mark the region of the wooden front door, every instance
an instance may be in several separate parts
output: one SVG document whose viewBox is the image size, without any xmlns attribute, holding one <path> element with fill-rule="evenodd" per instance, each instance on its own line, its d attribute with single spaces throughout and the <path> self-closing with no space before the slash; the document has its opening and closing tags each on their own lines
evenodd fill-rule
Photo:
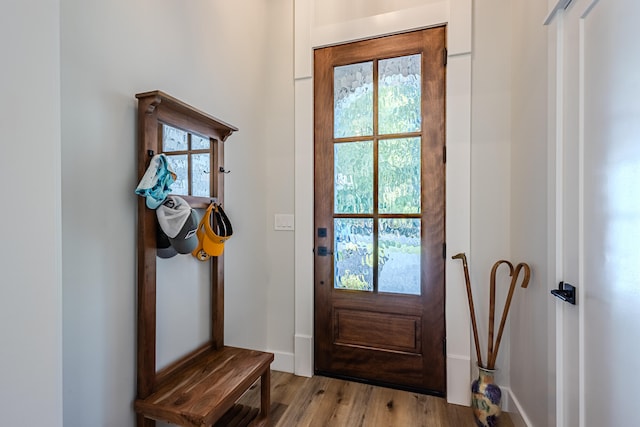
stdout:
<svg viewBox="0 0 640 427">
<path fill-rule="evenodd" d="M 315 373 L 444 395 L 446 390 L 444 289 L 445 177 L 444 152 L 445 130 L 445 27 L 430 29 L 315 50 L 314 63 L 315 93 L 315 272 Z"/>
</svg>

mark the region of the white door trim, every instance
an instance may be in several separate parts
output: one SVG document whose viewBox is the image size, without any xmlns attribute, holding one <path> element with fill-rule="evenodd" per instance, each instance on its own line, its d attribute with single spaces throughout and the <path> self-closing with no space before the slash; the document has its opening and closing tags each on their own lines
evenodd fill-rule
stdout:
<svg viewBox="0 0 640 427">
<path fill-rule="evenodd" d="M 556 61 L 555 70 L 556 74 L 555 85 L 556 116 L 555 143 L 555 220 L 555 270 L 554 285 L 563 280 L 564 272 L 564 238 L 564 229 L 563 225 L 564 211 L 564 158 L 563 154 L 564 144 L 564 83 L 563 79 L 564 73 L 564 45 L 563 41 L 564 31 L 564 7 L 557 15 Z M 564 360 L 562 356 L 565 352 L 564 345 L 565 341 L 564 330 L 561 326 L 564 322 L 564 305 L 556 304 L 556 420 L 563 420 L 565 416 L 564 412 L 566 407 L 564 390 L 566 389 L 562 372 L 564 372 Z"/>
<path fill-rule="evenodd" d="M 548 25 L 551 24 L 556 17 L 559 11 L 560 12 L 566 9 L 572 1 L 573 0 L 557 0 L 556 4 L 549 13 L 547 17 L 544 22 L 544 25 Z"/>
<path fill-rule="evenodd" d="M 578 215 L 578 281 L 580 285 L 583 299 L 587 289 L 588 284 L 585 279 L 584 270 L 584 250 L 583 246 L 584 238 L 584 131 L 584 114 L 585 110 L 584 89 L 585 74 L 584 71 L 584 17 L 584 13 L 581 17 L 579 25 L 579 74 L 578 79 L 579 83 L 578 140 L 578 198 L 579 202 Z M 580 427 L 586 426 L 585 407 L 585 347 L 584 343 L 585 327 L 585 315 L 584 304 L 580 303 L 578 306 L 578 319 L 579 329 L 578 333 L 579 351 L 579 417 Z"/>
<path fill-rule="evenodd" d="M 585 140 L 585 32 L 584 24 L 586 19 L 594 9 L 599 0 L 585 1 L 576 5 L 587 4 L 580 16 L 579 30 L 579 124 L 578 149 L 579 153 L 578 162 L 578 189 L 579 197 L 578 224 L 578 280 L 581 286 L 582 300 L 588 294 L 589 281 L 585 274 L 585 259 L 584 250 L 585 230 L 584 226 L 585 196 L 584 182 L 585 162 L 584 156 Z M 580 427 L 584 427 L 586 423 L 586 389 L 585 382 L 586 374 L 585 351 L 585 309 L 584 304 L 578 304 L 579 341 L 579 411 Z"/>
<path fill-rule="evenodd" d="M 549 134 L 550 142 L 548 146 L 549 160 L 549 177 L 550 181 L 548 198 L 549 206 L 549 254 L 549 279 L 554 289 L 556 284 L 563 280 L 564 270 L 563 250 L 564 184 L 564 160 L 563 156 L 564 140 L 564 122 L 563 118 L 564 110 L 564 11 L 572 0 L 556 0 L 544 22 L 544 26 L 550 26 L 554 31 L 549 39 L 548 46 L 550 54 L 549 70 L 550 80 L 549 95 L 550 119 Z M 563 359 L 565 338 L 563 329 L 564 315 L 563 305 L 556 303 L 555 318 L 555 387 L 556 391 L 555 402 L 555 418 L 557 426 L 561 426 L 561 420 L 565 420 L 565 400 L 564 365 Z M 553 366 L 551 360 L 548 366 Z"/>
</svg>

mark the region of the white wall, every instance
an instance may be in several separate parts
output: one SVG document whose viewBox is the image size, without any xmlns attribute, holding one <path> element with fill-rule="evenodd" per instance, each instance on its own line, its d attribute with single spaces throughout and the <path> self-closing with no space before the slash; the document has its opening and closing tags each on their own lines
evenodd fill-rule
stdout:
<svg viewBox="0 0 640 427">
<path fill-rule="evenodd" d="M 486 0 L 474 3 L 473 24 L 471 150 L 471 250 L 468 256 L 483 362 L 487 364 L 489 300 L 489 286 L 490 272 L 494 263 L 501 259 L 520 262 L 510 256 L 510 206 L 511 84 L 511 40 L 510 3 L 502 0 Z M 496 367 L 498 371 L 497 380 L 500 385 L 508 386 L 509 362 L 508 352 L 509 346 L 508 333 L 501 341 Z M 509 281 L 507 277 L 498 273 L 497 280 L 496 316 L 498 324 Z M 448 191 L 456 191 L 448 186 Z"/>
<path fill-rule="evenodd" d="M 292 233 L 272 232 L 273 213 L 291 213 L 293 204 L 292 183 L 292 107 L 291 4 L 285 1 L 275 2 L 242 0 L 230 2 L 152 0 L 95 2 L 63 0 L 61 10 L 63 217 L 64 345 L 64 426 L 131 426 L 134 422 L 132 407 L 135 391 L 135 293 L 136 159 L 135 93 L 159 89 L 240 128 L 225 144 L 226 168 L 233 172 L 225 177 L 226 209 L 234 225 L 234 235 L 225 248 L 226 297 L 225 323 L 226 343 L 290 354 L 293 350 Z M 200 317 L 184 309 L 171 315 L 176 322 L 159 323 L 159 335 L 172 334 L 174 338 L 165 338 L 158 360 L 167 362 L 171 348 L 197 342 L 206 333 L 203 309 L 197 298 L 202 294 L 200 274 L 192 271 L 196 262 L 186 257 L 163 269 L 171 277 L 159 284 L 163 308 L 194 307 Z M 201 328 L 190 337 L 179 337 L 182 330 Z M 282 14 L 281 20 L 264 18 L 273 13 Z"/>
<path fill-rule="evenodd" d="M 511 310 L 510 383 L 512 392 L 521 413 L 528 424 L 538 426 L 555 425 L 554 339 L 555 315 L 554 301 L 549 294 L 549 289 L 554 287 L 549 279 L 548 224 L 548 180 L 549 172 L 553 166 L 548 164 L 547 121 L 547 27 L 542 26 L 547 10 L 546 2 L 532 2 L 524 0 L 512 2 L 512 82 L 511 200 L 511 251 L 513 259 L 528 262 L 532 270 L 531 281 L 527 289 L 517 289 Z"/>
<path fill-rule="evenodd" d="M 62 323 L 60 235 L 60 126 L 59 1 L 4 1 L 0 18 L 0 54 L 2 61 L 0 72 L 0 126 L 2 133 L 0 148 L 0 168 L 4 177 L 2 191 L 4 201 L 0 220 L 0 269 L 2 273 L 0 297 L 0 395 L 3 425 L 24 426 L 31 424 L 34 408 L 49 426 L 62 426 Z"/>
<path fill-rule="evenodd" d="M 293 0 L 270 0 L 266 16 L 268 35 L 266 50 L 268 54 L 262 73 L 265 84 L 265 93 L 262 100 L 263 116 L 263 142 L 266 152 L 263 161 L 266 169 L 262 189 L 266 194 L 266 216 L 262 225 L 266 231 L 267 244 L 264 255 L 266 259 L 267 271 L 264 282 L 268 290 L 266 302 L 268 306 L 267 321 L 267 337 L 268 349 L 276 355 L 272 369 L 294 372 L 294 231 L 274 231 L 274 214 L 294 214 L 294 174 L 295 158 L 294 143 L 293 18 Z"/>
<path fill-rule="evenodd" d="M 531 425 L 555 425 L 554 352 L 554 316 L 549 296 L 548 215 L 547 189 L 549 168 L 547 154 L 547 53 L 546 28 L 542 26 L 546 11 L 546 4 L 521 0 L 510 2 L 496 1 L 474 3 L 474 20 L 472 112 L 472 197 L 471 214 L 472 280 L 480 296 L 479 311 L 487 313 L 488 297 L 486 293 L 491 265 L 501 257 L 514 262 L 527 262 L 533 271 L 528 289 L 517 288 L 509 315 L 507 336 L 503 338 L 497 363 L 499 384 L 504 385 L 507 393 L 504 399 L 516 422 Z M 498 280 L 497 313 L 500 317 L 508 279 Z M 480 319 L 481 337 L 487 337 L 487 319 Z M 482 342 L 483 357 L 486 353 L 487 344 Z"/>
<path fill-rule="evenodd" d="M 353 0 L 346 2 L 339 0 L 327 0 L 314 2 L 313 12 L 314 10 L 313 25 L 316 26 L 331 25 L 339 22 L 344 22 L 383 14 L 422 6 L 428 3 L 438 3 L 443 0 Z"/>
</svg>

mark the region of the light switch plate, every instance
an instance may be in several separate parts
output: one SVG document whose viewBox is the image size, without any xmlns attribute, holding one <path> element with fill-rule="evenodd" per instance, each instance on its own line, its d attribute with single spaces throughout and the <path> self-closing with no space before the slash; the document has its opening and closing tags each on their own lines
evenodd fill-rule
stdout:
<svg viewBox="0 0 640 427">
<path fill-rule="evenodd" d="M 294 214 L 274 214 L 274 230 L 281 231 L 294 231 Z"/>
</svg>

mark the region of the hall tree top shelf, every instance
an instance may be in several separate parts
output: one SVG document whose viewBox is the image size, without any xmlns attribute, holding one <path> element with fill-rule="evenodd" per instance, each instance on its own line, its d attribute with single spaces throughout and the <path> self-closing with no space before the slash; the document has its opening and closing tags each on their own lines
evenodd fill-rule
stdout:
<svg viewBox="0 0 640 427">
<path fill-rule="evenodd" d="M 161 104 L 167 109 L 179 114 L 183 115 L 186 121 L 196 127 L 192 127 L 195 131 L 200 126 L 206 126 L 219 136 L 223 142 L 234 132 L 238 131 L 238 128 L 224 122 L 181 101 L 161 91 L 157 90 L 148 92 L 136 94 L 137 100 L 149 100 L 147 113 L 152 113 L 155 108 Z M 198 121 L 194 123 L 188 120 L 188 118 L 192 118 Z M 187 126 L 188 129 L 193 126 Z"/>
<path fill-rule="evenodd" d="M 157 221 L 155 211 L 146 207 L 144 198 L 138 197 L 137 269 L 138 273 L 137 306 L 137 395 L 134 403 L 138 427 L 155 427 L 155 419 L 189 427 L 229 426 L 266 426 L 269 422 L 270 390 L 270 365 L 274 358 L 273 353 L 224 346 L 224 264 L 222 255 L 209 260 L 211 279 L 211 334 L 207 342 L 161 370 L 156 370 L 156 237 Z M 138 180 L 144 175 L 153 154 L 162 153 L 163 145 L 161 139 L 163 126 L 167 125 L 209 140 L 209 148 L 197 150 L 197 155 L 209 155 L 209 193 L 208 197 L 180 194 L 193 208 L 205 208 L 214 200 L 222 204 L 224 200 L 224 173 L 220 170 L 224 160 L 224 141 L 238 129 L 158 90 L 135 95 L 138 100 Z M 259 378 L 261 382 L 261 410 L 236 404 L 236 400 Z M 188 150 L 179 152 L 188 159 L 193 155 L 188 144 Z M 194 268 L 201 262 L 193 258 Z"/>
</svg>

